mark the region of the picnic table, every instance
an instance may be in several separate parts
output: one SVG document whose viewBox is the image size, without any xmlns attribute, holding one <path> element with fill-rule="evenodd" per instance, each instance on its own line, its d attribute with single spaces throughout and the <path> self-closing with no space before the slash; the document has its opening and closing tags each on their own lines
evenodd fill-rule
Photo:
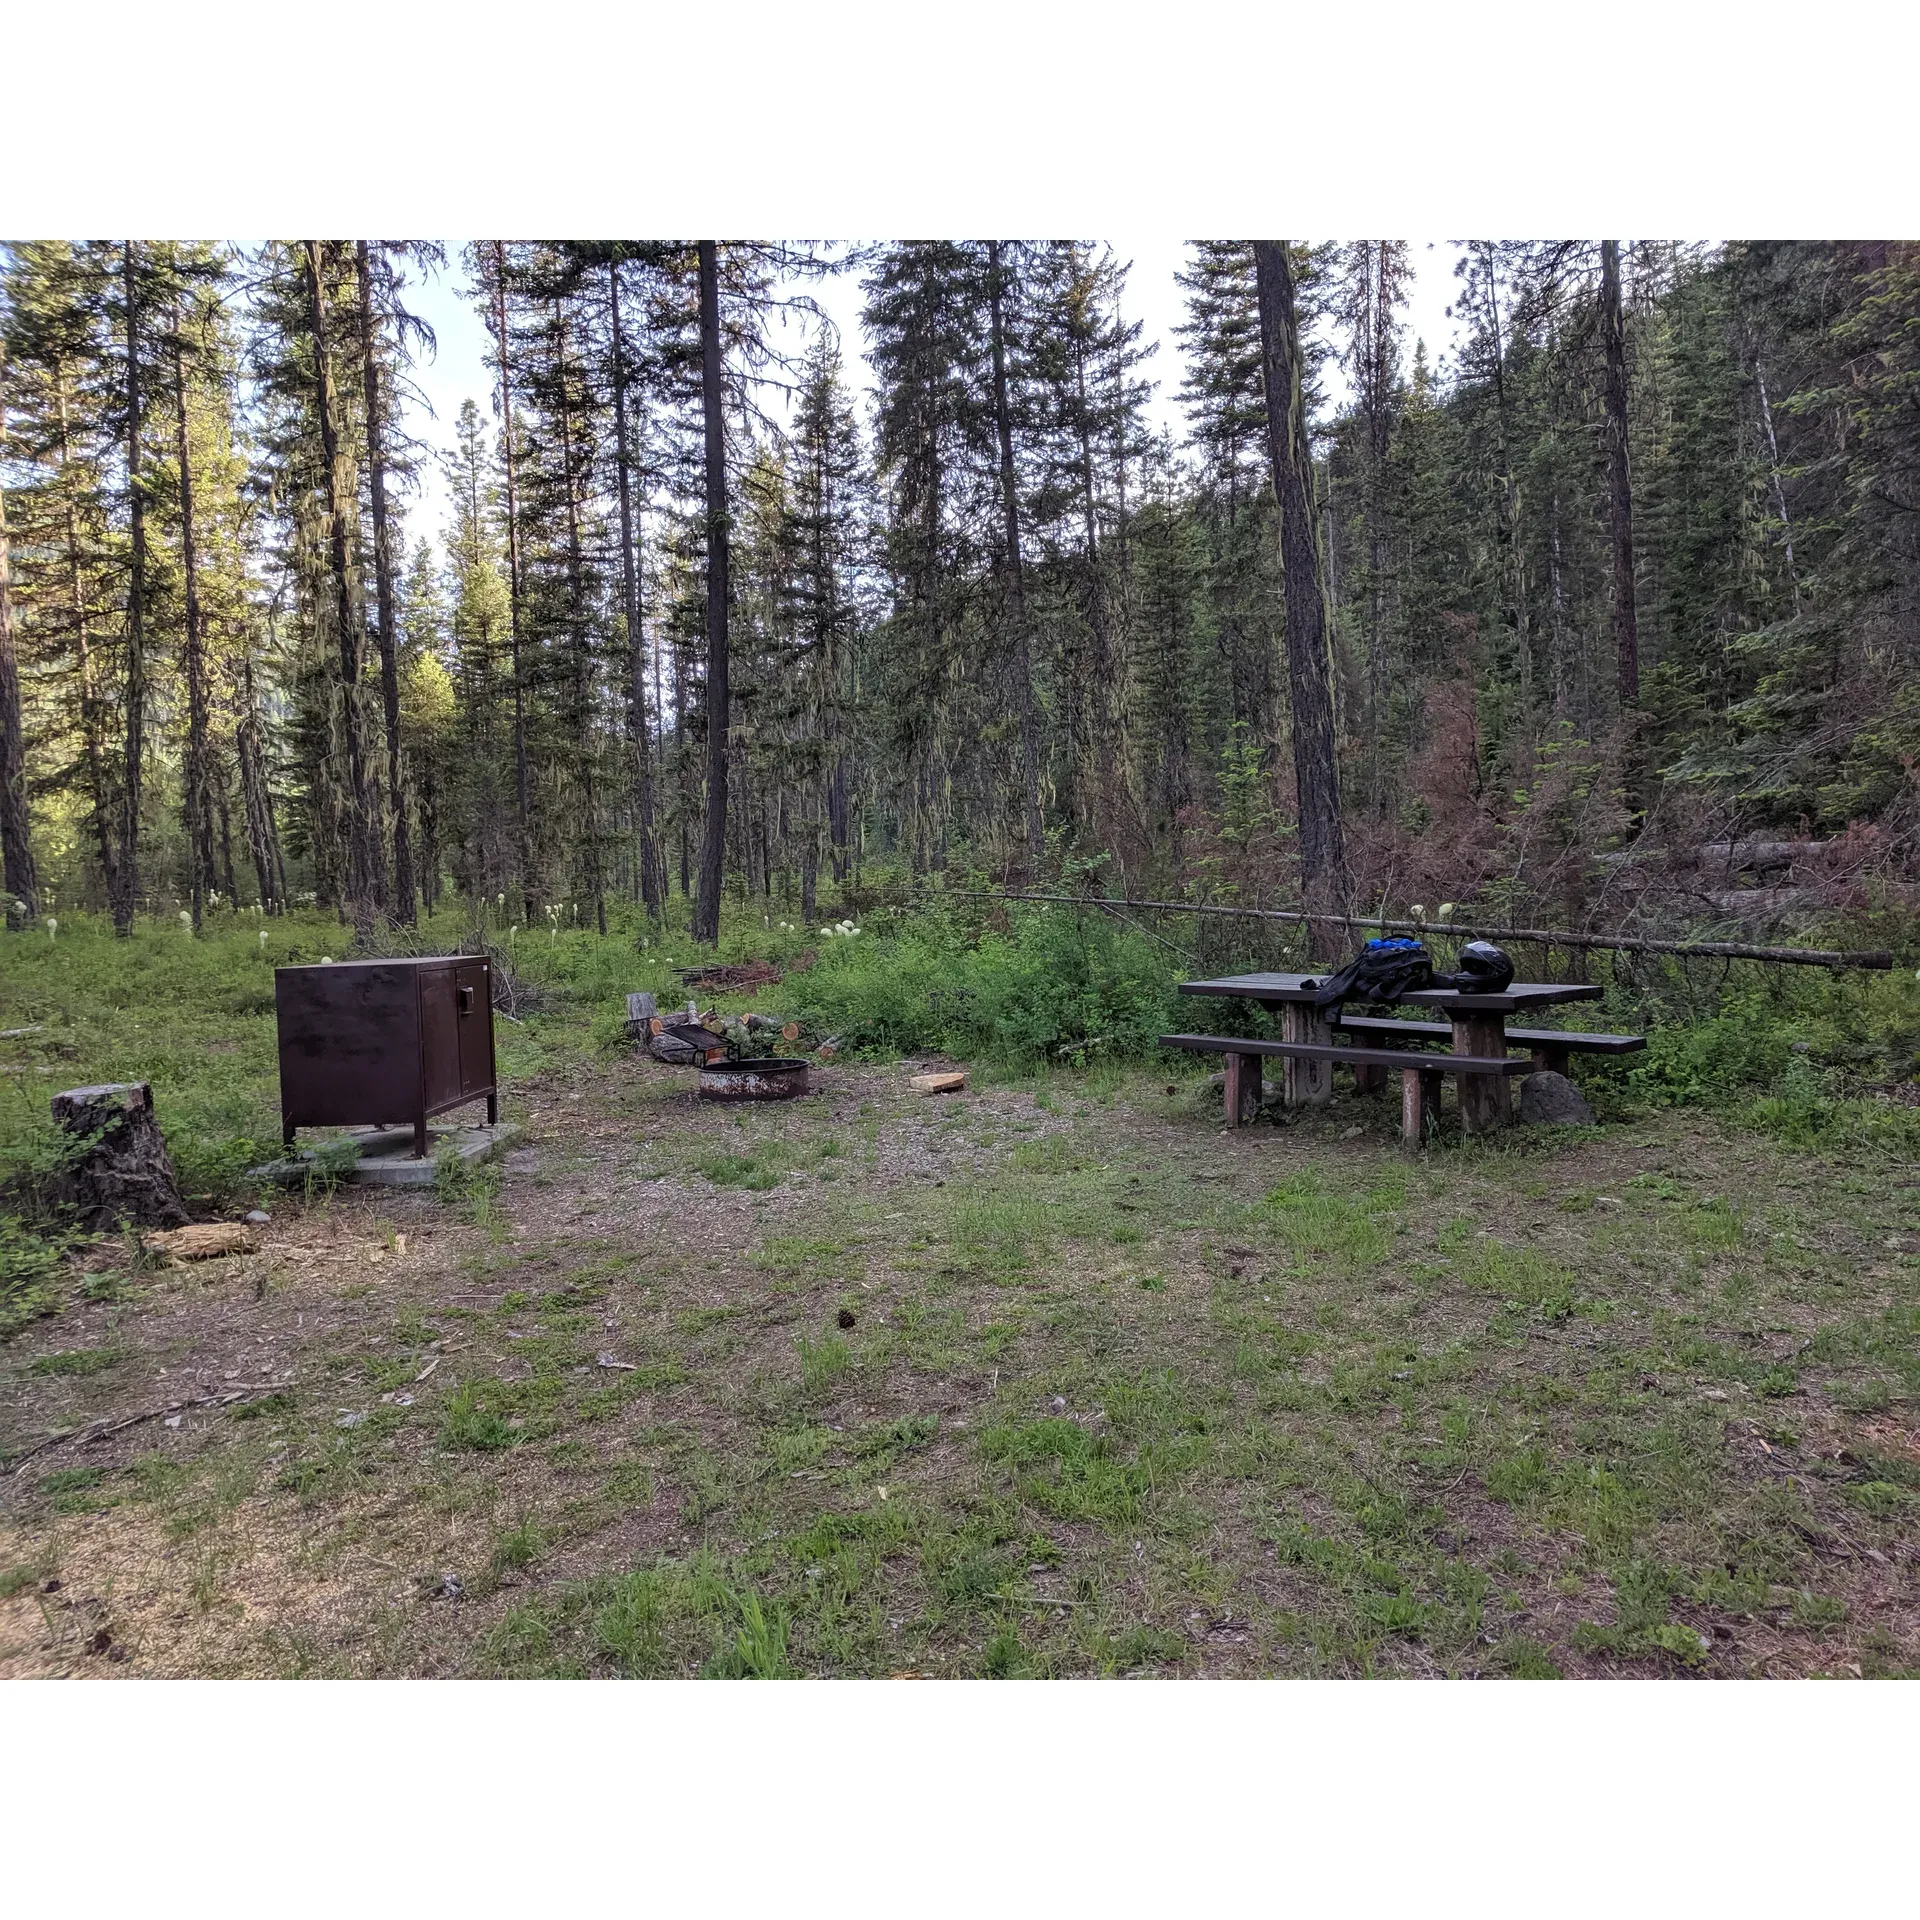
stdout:
<svg viewBox="0 0 1920 1920">
<path fill-rule="evenodd" d="M 1478 1133 L 1506 1124 L 1511 1115 L 1507 1080 L 1540 1070 L 1563 1071 L 1570 1052 L 1619 1053 L 1643 1048 L 1645 1036 L 1577 1034 L 1553 1029 L 1509 1029 L 1509 1016 L 1601 997 L 1602 988 L 1593 984 L 1512 982 L 1496 993 L 1433 988 L 1403 993 L 1396 1004 L 1440 1012 L 1448 1025 L 1344 1013 L 1337 1030 L 1313 1002 L 1323 974 L 1257 972 L 1180 984 L 1182 994 L 1249 1001 L 1280 1012 L 1283 1038 L 1278 1042 L 1203 1035 L 1163 1036 L 1165 1044 L 1226 1055 L 1228 1125 L 1239 1125 L 1244 1095 L 1259 1090 L 1262 1056 L 1279 1056 L 1283 1063 L 1283 1102 L 1290 1107 L 1317 1104 L 1331 1098 L 1333 1066 L 1350 1065 L 1362 1090 L 1382 1087 L 1389 1071 L 1400 1071 L 1403 1083 L 1403 1130 L 1411 1141 L 1423 1139 L 1445 1073 L 1457 1077 L 1463 1128 Z M 1451 1042 L 1446 1056 L 1415 1050 L 1440 1037 Z M 1517 1043 L 1529 1050 L 1516 1058 L 1509 1050 Z"/>
</svg>

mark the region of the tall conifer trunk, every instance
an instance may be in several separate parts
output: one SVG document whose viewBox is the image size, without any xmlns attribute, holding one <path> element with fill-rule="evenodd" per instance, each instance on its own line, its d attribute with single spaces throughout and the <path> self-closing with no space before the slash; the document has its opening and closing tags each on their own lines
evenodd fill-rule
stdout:
<svg viewBox="0 0 1920 1920">
<path fill-rule="evenodd" d="M 989 241 L 989 302 L 995 421 L 998 442 L 1003 519 L 1007 550 L 1008 580 L 1014 630 L 1013 660 L 1014 692 L 1020 732 L 1025 830 L 1030 870 L 1035 876 L 1041 871 L 1045 851 L 1044 828 L 1040 802 L 1038 740 L 1019 515 L 1005 359 L 1001 241 Z"/>
<path fill-rule="evenodd" d="M 0 487 L 0 875 L 7 893 L 6 918 L 31 921 L 38 912 L 37 877 L 30 843 L 24 743 L 11 578 L 11 558 L 4 489 Z M 6 434 L 4 341 L 0 339 L 0 460 L 4 460 Z"/>
<path fill-rule="evenodd" d="M 513 741 L 518 857 L 526 923 L 532 925 L 536 905 L 532 877 L 529 775 L 521 633 L 521 579 L 515 449 L 506 286 L 507 270 L 504 241 L 493 241 L 495 275 L 495 327 L 499 362 L 503 460 L 506 485 L 506 515 L 509 570 L 510 650 L 514 712 Z"/>
<path fill-rule="evenodd" d="M 349 764 L 350 810 L 347 833 L 348 855 L 347 906 L 357 932 L 370 934 L 379 902 L 373 826 L 373 795 L 366 768 L 358 686 L 361 654 L 359 624 L 352 591 L 347 521 L 348 503 L 358 491 L 353 478 L 343 476 L 331 358 L 327 342 L 324 280 L 325 242 L 313 240 L 304 243 L 309 299 L 309 324 L 315 361 L 316 401 L 322 446 L 331 568 L 343 702 L 343 724 Z"/>
<path fill-rule="evenodd" d="M 254 686 L 252 657 L 249 649 L 242 666 L 242 712 L 235 736 L 249 849 L 262 907 L 268 914 L 283 911 L 288 897 L 266 765 L 262 726 Z"/>
<path fill-rule="evenodd" d="M 1303 889 L 1308 911 L 1320 913 L 1345 911 L 1347 882 L 1340 803 L 1327 606 L 1314 495 L 1315 484 L 1304 404 L 1300 338 L 1287 241 L 1254 241 L 1266 405 L 1268 450 L 1279 515 L 1285 586 L 1285 621 Z M 1338 941 L 1329 930 L 1317 930 L 1316 951 L 1329 951 Z"/>
<path fill-rule="evenodd" d="M 1618 695 L 1623 710 L 1635 707 L 1639 700 L 1639 667 L 1631 488 L 1628 458 L 1628 388 L 1618 240 L 1602 240 L 1601 329 L 1604 361 L 1603 402 L 1612 559 L 1612 622 L 1615 641 Z"/>
<path fill-rule="evenodd" d="M 620 514 L 623 594 L 628 646 L 629 686 L 629 720 L 634 758 L 635 802 L 639 828 L 642 901 L 650 917 L 657 915 L 663 902 L 655 844 L 652 770 L 646 689 L 646 658 L 641 590 L 632 499 L 626 394 L 628 382 L 620 299 L 618 254 L 608 262 L 616 437 L 616 463 Z"/>
<path fill-rule="evenodd" d="M 356 271 L 374 550 L 377 627 L 385 727 L 388 801 L 391 818 L 393 865 L 392 914 L 401 925 L 415 922 L 415 876 L 402 768 L 393 575 L 387 510 L 383 412 L 369 248 L 364 240 L 356 242 Z"/>
<path fill-rule="evenodd" d="M 557 382 L 568 549 L 568 621 L 584 805 L 580 841 L 584 848 L 587 879 L 598 934 L 606 934 L 603 852 L 597 788 L 593 718 L 590 613 L 587 605 L 572 405 L 568 384 L 566 308 L 556 299 Z"/>
<path fill-rule="evenodd" d="M 91 614 L 81 554 L 79 521 L 71 479 L 73 460 L 66 374 L 63 364 L 55 371 L 59 460 L 68 592 L 73 621 L 79 699 L 81 743 L 92 830 L 109 907 L 117 911 L 119 890 L 118 857 L 111 787 L 112 777 L 92 647 Z"/>
<path fill-rule="evenodd" d="M 1091 646 L 1091 685 L 1087 704 L 1091 754 L 1091 797 L 1082 799 L 1098 842 L 1113 851 L 1123 894 L 1127 889 L 1123 836 L 1117 830 L 1121 819 L 1120 784 L 1115 763 L 1119 663 L 1115 657 L 1107 572 L 1100 550 L 1084 334 L 1078 320 L 1084 309 L 1077 308 L 1072 341 L 1083 533 L 1083 569 L 1086 610 Z M 1076 278 L 1080 272 L 1077 244 L 1072 255 Z"/>
<path fill-rule="evenodd" d="M 187 684 L 187 736 L 183 768 L 183 819 L 187 848 L 190 906 L 194 931 L 201 929 L 207 894 L 213 890 L 213 853 L 208 744 L 209 704 L 199 575 L 182 317 L 176 307 L 173 346 L 182 567 L 185 605 L 185 629 L 182 660 Z"/>
<path fill-rule="evenodd" d="M 723 409 L 722 364 L 716 241 L 697 242 L 705 452 L 705 504 L 707 559 L 707 605 L 706 609 L 708 768 L 705 823 L 693 933 L 695 938 L 710 943 L 718 940 L 728 801 L 728 739 L 730 723 L 729 656 L 729 526 Z"/>
<path fill-rule="evenodd" d="M 146 690 L 145 629 L 147 555 L 141 449 L 142 395 L 140 380 L 139 295 L 133 242 L 125 241 L 122 256 L 126 366 L 125 394 L 127 479 L 130 520 L 130 554 L 125 635 L 125 702 L 121 824 L 112 905 L 116 936 L 130 937 L 138 893 L 139 824 Z"/>
</svg>

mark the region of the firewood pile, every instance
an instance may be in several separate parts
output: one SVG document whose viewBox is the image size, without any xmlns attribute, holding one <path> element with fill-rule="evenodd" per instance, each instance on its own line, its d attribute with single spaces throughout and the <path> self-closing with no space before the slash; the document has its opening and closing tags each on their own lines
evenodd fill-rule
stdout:
<svg viewBox="0 0 1920 1920">
<path fill-rule="evenodd" d="M 691 998 L 685 1008 L 658 1012 L 653 994 L 635 992 L 627 995 L 627 1030 L 649 1056 L 668 1065 L 697 1066 L 725 1052 L 726 1041 L 717 1016 L 710 1011 L 703 1014 Z"/>
<path fill-rule="evenodd" d="M 725 1057 L 748 1058 L 775 1052 L 783 1045 L 790 1048 L 802 1037 L 798 1023 L 757 1012 L 723 1015 L 712 1009 L 703 1013 L 692 998 L 684 1009 L 659 1012 L 654 995 L 637 992 L 627 995 L 627 1032 L 651 1058 L 669 1065 L 698 1065 Z M 832 1059 L 838 1037 L 822 1042 L 818 1050 L 821 1059 Z"/>
</svg>

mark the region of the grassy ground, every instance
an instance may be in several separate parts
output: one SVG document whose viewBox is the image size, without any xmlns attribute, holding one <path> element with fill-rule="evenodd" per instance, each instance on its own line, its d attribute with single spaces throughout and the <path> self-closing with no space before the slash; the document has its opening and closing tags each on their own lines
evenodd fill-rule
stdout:
<svg viewBox="0 0 1920 1920">
<path fill-rule="evenodd" d="M 278 1204 L 259 1253 L 193 1268 L 147 1269 L 109 1246 L 0 1355 L 0 1671 L 16 1674 L 1892 1674 L 1920 1669 L 1915 1547 L 1920 1481 L 1920 1179 L 1897 1157 L 1828 1157 L 1685 1110 L 1646 1111 L 1593 1132 L 1399 1154 L 1389 1105 L 1348 1096 L 1297 1124 L 1226 1135 L 1201 1079 L 1141 1067 L 997 1077 L 936 1100 L 906 1090 L 906 1065 L 835 1064 L 808 1101 L 735 1113 L 701 1106 L 677 1072 L 507 1028 L 510 1110 L 530 1131 L 502 1176 L 434 1195 L 342 1191 Z M 269 1031 L 257 989 L 229 1033 L 245 1060 Z M 153 1012 L 152 1062 L 207 1035 Z M 132 1422 L 98 1441 L 23 1450 L 105 1416 Z"/>
</svg>

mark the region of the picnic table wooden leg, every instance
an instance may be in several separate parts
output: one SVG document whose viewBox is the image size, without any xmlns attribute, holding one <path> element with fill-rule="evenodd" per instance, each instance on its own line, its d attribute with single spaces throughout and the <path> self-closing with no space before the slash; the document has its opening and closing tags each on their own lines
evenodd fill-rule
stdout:
<svg viewBox="0 0 1920 1920">
<path fill-rule="evenodd" d="M 1283 1099 L 1286 1106 L 1295 1107 L 1327 1103 L 1332 1096 L 1332 1062 L 1322 1059 L 1303 1059 L 1283 1056 Z M 1282 1037 L 1288 1042 L 1327 1046 L 1332 1044 L 1332 1030 L 1326 1020 L 1313 1005 L 1288 1002 L 1281 1005 Z"/>
<path fill-rule="evenodd" d="M 1479 1134 L 1506 1125 L 1510 1118 L 1508 1086 L 1504 1075 L 1457 1075 L 1463 1131 Z M 1456 1055 L 1504 1059 L 1508 1053 L 1504 1014 L 1472 1011 L 1452 1013 L 1452 1050 Z"/>
<path fill-rule="evenodd" d="M 1443 1075 L 1437 1071 L 1410 1066 L 1401 1070 L 1403 1099 L 1402 1128 L 1402 1143 L 1411 1148 L 1419 1148 L 1425 1145 L 1430 1123 L 1438 1121 Z"/>
<path fill-rule="evenodd" d="M 1247 1123 L 1256 1114 L 1261 1103 L 1263 1087 L 1262 1055 L 1231 1053 L 1225 1055 L 1225 1088 L 1224 1099 L 1228 1127 L 1237 1127 Z"/>
</svg>

